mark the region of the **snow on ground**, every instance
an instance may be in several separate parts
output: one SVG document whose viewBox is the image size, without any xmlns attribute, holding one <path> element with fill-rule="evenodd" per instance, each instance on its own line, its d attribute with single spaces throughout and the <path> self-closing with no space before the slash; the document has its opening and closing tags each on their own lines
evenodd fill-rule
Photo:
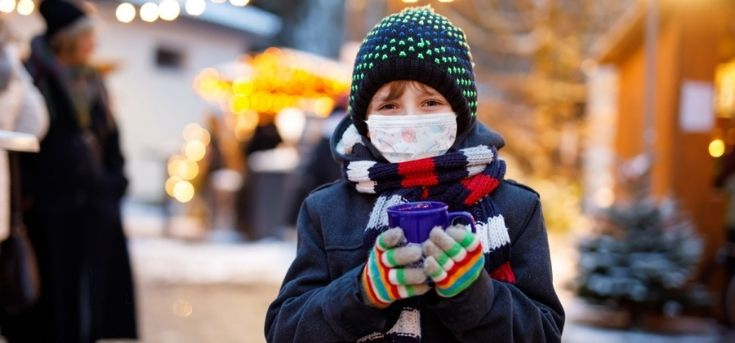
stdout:
<svg viewBox="0 0 735 343">
<path fill-rule="evenodd" d="M 282 281 L 289 266 L 295 256 L 296 246 L 294 242 L 264 242 L 229 244 L 225 243 L 189 243 L 170 239 L 154 238 L 131 238 L 129 246 L 136 275 L 146 280 L 176 283 L 195 283 L 199 284 L 218 283 L 271 283 L 278 284 Z"/>
<path fill-rule="evenodd" d="M 215 235 L 196 240 L 184 240 L 165 236 L 178 232 L 197 231 L 196 226 L 182 231 L 182 226 L 194 226 L 192 220 L 187 221 L 180 218 L 166 219 L 159 207 L 131 202 L 127 202 L 123 208 L 125 229 L 129 239 L 129 247 L 134 273 L 143 280 L 176 283 L 210 284 L 221 283 L 261 283 L 280 284 L 290 264 L 295 257 L 296 247 L 295 241 L 281 241 L 235 242 L 222 243 L 212 239 Z M 165 229 L 168 224 L 170 230 Z"/>
</svg>

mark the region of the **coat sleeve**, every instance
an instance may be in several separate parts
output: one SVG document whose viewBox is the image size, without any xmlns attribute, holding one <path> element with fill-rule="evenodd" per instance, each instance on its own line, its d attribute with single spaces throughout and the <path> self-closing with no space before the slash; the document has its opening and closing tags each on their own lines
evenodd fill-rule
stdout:
<svg viewBox="0 0 735 343">
<path fill-rule="evenodd" d="M 540 203 L 536 197 L 536 201 L 524 227 L 512 245 L 511 265 L 516 275 L 516 283 L 512 284 L 491 279 L 487 273 L 482 273 L 481 277 L 464 292 L 453 298 L 438 300 L 427 308 L 435 313 L 459 341 L 466 342 L 560 342 L 564 319 L 564 312 L 553 287 L 549 248 Z"/>
<path fill-rule="evenodd" d="M 361 337 L 382 329 L 386 324 L 383 311 L 370 307 L 364 303 L 360 295 L 359 276 L 364 264 L 358 266 L 344 274 L 330 278 L 327 255 L 324 249 L 319 219 L 310 210 L 307 199 L 300 210 L 298 222 L 298 239 L 297 254 L 288 271 L 279 294 L 268 310 L 265 325 L 265 332 L 268 342 L 332 342 L 355 341 Z"/>
<path fill-rule="evenodd" d="M 21 132 L 29 133 L 34 135 L 40 140 L 44 137 L 47 131 L 49 123 L 48 113 L 46 108 L 46 104 L 44 99 L 38 90 L 34 85 L 27 72 L 19 63 L 15 70 L 16 75 L 22 87 L 22 98 L 19 104 L 19 109 L 15 125 L 15 130 Z"/>
</svg>

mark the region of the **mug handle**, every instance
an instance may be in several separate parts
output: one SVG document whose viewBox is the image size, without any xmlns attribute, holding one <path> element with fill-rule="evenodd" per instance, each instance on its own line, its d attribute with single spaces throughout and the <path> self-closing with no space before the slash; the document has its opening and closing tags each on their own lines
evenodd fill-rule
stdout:
<svg viewBox="0 0 735 343">
<path fill-rule="evenodd" d="M 472 233 L 476 233 L 476 224 L 474 219 L 472 215 L 468 212 L 463 211 L 461 212 L 452 212 L 448 213 L 448 219 L 450 223 L 450 225 L 453 225 L 455 220 L 458 219 L 463 219 L 467 221 L 470 225 L 471 227 Z"/>
</svg>

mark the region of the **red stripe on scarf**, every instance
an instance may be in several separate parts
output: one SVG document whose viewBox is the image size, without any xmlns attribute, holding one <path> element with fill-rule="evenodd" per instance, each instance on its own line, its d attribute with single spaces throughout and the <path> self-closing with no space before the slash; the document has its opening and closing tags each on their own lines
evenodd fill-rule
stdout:
<svg viewBox="0 0 735 343">
<path fill-rule="evenodd" d="M 430 195 L 428 187 L 423 187 L 422 189 L 421 198 L 424 199 L 428 199 Z"/>
<path fill-rule="evenodd" d="M 465 188 L 471 191 L 468 197 L 464 201 L 464 205 L 469 207 L 496 189 L 501 182 L 497 179 L 493 178 L 484 174 L 479 174 L 470 178 L 460 181 Z"/>
<path fill-rule="evenodd" d="M 510 265 L 510 262 L 505 262 L 490 274 L 492 278 L 497 280 L 507 282 L 513 284 L 516 282 L 516 277 Z"/>
<path fill-rule="evenodd" d="M 401 187 L 406 188 L 410 188 L 420 186 L 433 186 L 439 184 L 439 179 L 435 172 L 435 161 L 431 158 L 417 160 L 401 163 L 398 164 L 398 174 L 404 177 L 401 183 Z"/>
</svg>

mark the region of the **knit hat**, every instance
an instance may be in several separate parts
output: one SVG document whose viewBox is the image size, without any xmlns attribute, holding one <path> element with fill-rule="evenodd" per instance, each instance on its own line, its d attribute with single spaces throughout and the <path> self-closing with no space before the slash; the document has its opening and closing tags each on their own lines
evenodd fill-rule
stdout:
<svg viewBox="0 0 735 343">
<path fill-rule="evenodd" d="M 474 78 L 472 57 L 463 31 L 454 25 L 445 17 L 436 13 L 429 5 L 423 7 L 409 8 L 385 18 L 368 33 L 358 52 L 354 66 L 351 92 L 349 102 L 352 119 L 358 131 L 363 135 L 367 133 L 366 112 L 370 101 L 379 88 L 392 81 L 403 80 L 412 80 L 421 82 L 437 90 L 447 99 L 457 116 L 458 134 L 468 129 L 475 120 L 477 105 L 477 95 Z"/>
<path fill-rule="evenodd" d="M 75 4 L 64 0 L 45 0 L 39 5 L 39 10 L 47 25 L 45 36 L 50 38 L 60 31 L 66 28 L 78 20 L 87 17 L 86 13 Z"/>
</svg>

